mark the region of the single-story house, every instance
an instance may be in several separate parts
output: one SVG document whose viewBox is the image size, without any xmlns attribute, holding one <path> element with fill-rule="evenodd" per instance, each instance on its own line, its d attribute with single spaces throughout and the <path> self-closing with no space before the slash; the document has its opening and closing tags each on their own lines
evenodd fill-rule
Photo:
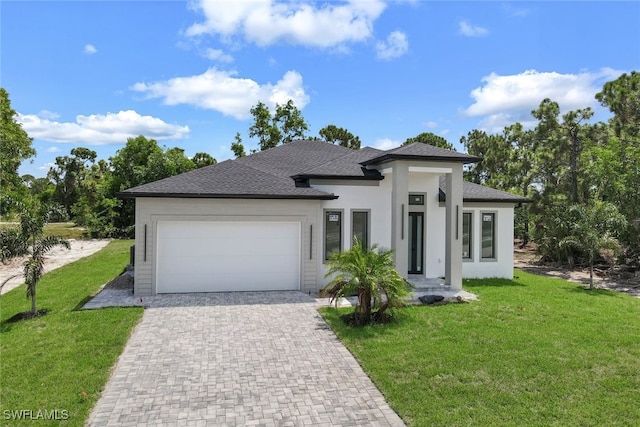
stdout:
<svg viewBox="0 0 640 427">
<path fill-rule="evenodd" d="M 135 294 L 143 296 L 164 293 L 267 290 L 297 290 L 314 293 L 326 285 L 326 263 L 333 252 L 349 249 L 355 236 L 367 245 L 377 244 L 394 250 L 396 268 L 407 277 L 442 278 L 453 290 L 462 289 L 462 278 L 501 277 L 510 278 L 513 274 L 513 238 L 514 206 L 527 200 L 521 197 L 463 181 L 463 165 L 479 161 L 477 157 L 420 143 L 415 143 L 386 151 L 367 147 L 355 150 L 320 141 L 300 140 L 244 157 L 226 161 L 123 191 L 121 197 L 135 198 Z"/>
</svg>

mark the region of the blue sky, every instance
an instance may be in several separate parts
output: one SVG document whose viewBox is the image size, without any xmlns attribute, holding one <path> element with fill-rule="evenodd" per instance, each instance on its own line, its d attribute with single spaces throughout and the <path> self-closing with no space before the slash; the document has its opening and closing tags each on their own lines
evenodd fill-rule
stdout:
<svg viewBox="0 0 640 427">
<path fill-rule="evenodd" d="M 20 172 L 43 177 L 56 158 L 79 146 L 93 149 L 105 160 L 125 145 L 127 137 L 142 134 L 168 147 L 181 146 L 189 156 L 203 150 L 219 161 L 233 157 L 229 147 L 239 131 L 248 150 L 257 146 L 248 136 L 249 109 L 260 100 L 270 106 L 293 99 L 309 123 L 312 136 L 329 123 L 349 129 L 366 145 L 387 149 L 401 144 L 405 139 L 426 131 L 442 135 L 462 151 L 459 138 L 476 128 L 494 132 L 515 121 L 531 122 L 530 112 L 547 96 L 559 102 L 563 111 L 590 106 L 596 110 L 595 120 L 607 120 L 608 114 L 592 97 L 607 82 L 626 72 L 640 69 L 640 2 L 538 2 L 324 1 L 171 1 L 57 2 L 3 1 L 0 5 L 0 83 L 7 90 L 24 129 L 33 137 L 37 155 L 33 163 L 24 162 Z"/>
</svg>

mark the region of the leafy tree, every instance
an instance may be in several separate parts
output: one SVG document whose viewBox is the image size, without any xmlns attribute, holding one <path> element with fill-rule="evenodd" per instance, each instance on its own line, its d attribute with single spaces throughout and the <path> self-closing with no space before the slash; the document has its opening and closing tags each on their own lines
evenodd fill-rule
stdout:
<svg viewBox="0 0 640 427">
<path fill-rule="evenodd" d="M 180 174 L 195 169 L 195 165 L 192 160 L 187 157 L 184 153 L 184 149 L 176 147 L 165 149 L 152 153 L 148 160 L 148 176 L 149 182 Z"/>
<path fill-rule="evenodd" d="M 195 168 L 195 164 L 184 154 L 184 150 L 177 147 L 166 149 L 159 147 L 156 141 L 142 136 L 134 138 L 128 138 L 126 146 L 116 152 L 115 156 L 110 159 L 112 171 L 109 175 L 109 190 L 107 194 L 107 199 L 117 199 L 113 201 L 103 200 L 104 214 L 109 216 L 115 213 L 114 224 L 115 232 L 122 235 L 132 235 L 134 223 L 135 206 L 132 200 L 118 200 L 116 194 L 120 191 L 186 172 Z M 103 220 L 98 223 L 104 224 Z"/>
<path fill-rule="evenodd" d="M 506 190 L 510 187 L 509 166 L 509 161 L 512 157 L 512 148 L 509 142 L 501 135 L 488 135 L 485 131 L 479 130 L 472 130 L 466 137 L 461 137 L 461 142 L 469 154 L 482 157 L 483 161 L 473 164 L 470 168 L 465 171 L 465 178 L 469 181 L 499 189 Z"/>
<path fill-rule="evenodd" d="M 56 201 L 62 204 L 68 217 L 72 217 L 72 207 L 77 201 L 80 195 L 80 187 L 88 172 L 91 165 L 95 162 L 97 155 L 96 151 L 81 147 L 71 149 L 71 156 L 58 156 L 55 162 L 55 166 L 49 169 L 48 178 L 54 181 L 56 187 L 55 196 Z"/>
<path fill-rule="evenodd" d="M 119 191 L 153 181 L 155 172 L 150 170 L 149 163 L 149 159 L 155 156 L 162 156 L 162 149 L 158 145 L 156 141 L 141 135 L 135 138 L 128 138 L 125 146 L 116 152 L 115 156 L 110 159 L 111 167 L 113 171 L 113 177 L 112 184 L 114 194 Z"/>
<path fill-rule="evenodd" d="M 503 137 L 510 147 L 510 156 L 507 166 L 507 171 L 508 179 L 505 180 L 505 186 L 502 190 L 516 193 L 528 199 L 535 190 L 534 183 L 536 178 L 535 159 L 535 154 L 532 148 L 533 144 L 533 134 L 530 130 L 525 130 L 519 122 L 505 128 L 503 132 Z M 525 247 L 529 243 L 530 235 L 530 224 L 531 220 L 529 203 L 525 203 L 515 208 L 514 230 L 516 236 L 520 237 L 521 241 L 521 247 Z"/>
<path fill-rule="evenodd" d="M 81 184 L 79 192 L 80 196 L 77 202 L 73 205 L 72 210 L 74 222 L 79 225 L 86 227 L 91 237 L 119 237 L 121 234 L 116 226 L 118 219 L 118 210 L 121 206 L 121 200 L 115 197 L 110 193 L 112 176 L 108 163 L 104 160 L 99 160 L 97 163 L 93 164 Z"/>
<path fill-rule="evenodd" d="M 304 139 L 308 130 L 308 125 L 304 119 L 300 111 L 295 105 L 291 99 L 284 105 L 276 104 L 275 113 L 273 116 L 266 105 L 260 101 L 256 106 L 251 108 L 250 112 L 254 119 L 252 124 L 249 129 L 249 136 L 258 138 L 259 147 L 261 151 L 274 147 L 281 143 L 287 143 L 297 139 Z"/>
<path fill-rule="evenodd" d="M 32 148 L 32 140 L 15 119 L 17 113 L 12 109 L 8 93 L 4 88 L 0 88 L 0 187 L 5 194 L 19 192 L 23 192 L 24 188 L 18 170 L 23 160 L 29 159 L 36 154 L 35 149 Z"/>
<path fill-rule="evenodd" d="M 613 119 L 611 120 L 616 137 L 626 136 L 634 139 L 640 137 L 640 73 L 633 71 L 629 74 L 624 73 L 617 79 L 613 81 L 605 83 L 601 92 L 596 95 L 596 99 L 604 106 L 608 107 L 614 115 Z"/>
<path fill-rule="evenodd" d="M 455 147 L 451 144 L 443 137 L 430 132 L 424 132 L 414 137 L 408 138 L 405 141 L 402 145 L 408 145 L 412 143 L 417 142 L 423 143 L 442 148 L 455 151 Z"/>
<path fill-rule="evenodd" d="M 354 312 L 356 324 L 368 323 L 375 319 L 386 320 L 386 309 L 403 305 L 403 297 L 409 295 L 410 285 L 394 267 L 393 250 L 379 249 L 376 244 L 369 248 L 364 248 L 359 240 L 355 238 L 351 250 L 332 254 L 325 277 L 334 277 L 332 281 L 323 289 L 322 294 L 330 297 L 332 302 L 342 297 L 346 297 L 356 294 L 359 299 Z M 375 307 L 379 309 L 372 318 L 372 311 Z"/>
<path fill-rule="evenodd" d="M 326 141 L 334 144 L 338 143 L 338 145 L 348 148 L 351 148 L 356 150 L 360 149 L 361 145 L 360 138 L 354 135 L 346 129 L 331 124 L 319 130 L 319 135 Z"/>
<path fill-rule="evenodd" d="M 282 143 L 287 143 L 296 140 L 305 139 L 308 126 L 302 115 L 300 110 L 296 106 L 290 98 L 285 105 L 280 105 L 276 104 L 276 110 L 273 121 L 276 123 L 280 130 L 282 137 Z"/>
<path fill-rule="evenodd" d="M 588 107 L 586 108 L 568 112 L 567 114 L 563 115 L 563 120 L 562 127 L 565 131 L 568 137 L 569 159 L 569 188 L 570 200 L 574 203 L 585 202 L 584 193 L 579 191 L 581 174 L 582 170 L 581 165 L 581 160 L 585 142 L 589 137 L 590 129 L 589 125 L 581 123 L 588 120 L 593 116 L 593 111 Z"/>
<path fill-rule="evenodd" d="M 199 168 L 215 164 L 217 163 L 217 160 L 210 155 L 210 154 L 202 152 L 198 152 L 193 156 L 192 161 L 197 169 L 198 168 Z"/>
<path fill-rule="evenodd" d="M 44 272 L 45 255 L 56 246 L 63 246 L 70 250 L 70 245 L 68 241 L 57 236 L 44 236 L 44 228 L 52 213 L 52 207 L 39 203 L 36 199 L 32 199 L 30 203 L 26 203 L 13 199 L 7 199 L 8 204 L 15 208 L 18 213 L 20 220 L 20 235 L 28 248 L 28 255 L 24 265 L 24 276 L 27 287 L 27 296 L 31 301 L 31 307 L 30 316 L 38 316 L 36 304 L 37 286 Z"/>
<path fill-rule="evenodd" d="M 245 157 L 246 155 L 245 149 L 242 143 L 242 139 L 240 134 L 238 131 L 235 136 L 235 140 L 231 145 L 231 149 L 234 154 L 236 158 Z"/>
<path fill-rule="evenodd" d="M 257 105 L 251 108 L 250 113 L 254 117 L 254 121 L 249 130 L 249 137 L 257 137 L 260 150 L 262 151 L 276 146 L 282 141 L 282 134 L 278 128 L 277 123 L 275 123 L 267 106 L 260 101 Z"/>
</svg>

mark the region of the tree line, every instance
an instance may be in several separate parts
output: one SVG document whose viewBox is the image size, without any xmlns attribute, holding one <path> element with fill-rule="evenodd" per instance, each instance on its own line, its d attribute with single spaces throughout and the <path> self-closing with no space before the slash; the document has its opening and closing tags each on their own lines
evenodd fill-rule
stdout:
<svg viewBox="0 0 640 427">
<path fill-rule="evenodd" d="M 613 116 L 606 122 L 591 123 L 593 112 L 589 106 L 561 114 L 559 103 L 545 98 L 531 114 L 536 124 L 529 128 L 518 122 L 505 127 L 501 132 L 491 134 L 476 128 L 460 140 L 469 154 L 481 156 L 483 160 L 466 170 L 466 179 L 474 182 L 521 195 L 531 199 L 533 203 L 523 205 L 516 210 L 516 231 L 524 246 L 533 239 L 543 261 L 573 264 L 579 263 L 592 266 L 599 258 L 611 262 L 617 260 L 637 270 L 640 264 L 640 73 L 631 72 L 605 84 L 595 97 L 600 104 L 609 109 Z"/>
<path fill-rule="evenodd" d="M 516 208 L 516 235 L 524 245 L 534 241 L 544 261 L 592 264 L 599 259 L 609 257 L 636 268 L 640 267 L 640 74 L 632 72 L 605 84 L 595 99 L 611 111 L 612 117 L 606 122 L 592 123 L 593 111 L 588 107 L 561 114 L 559 103 L 545 98 L 531 114 L 536 124 L 528 127 L 521 123 L 514 123 L 494 134 L 475 128 L 460 140 L 468 153 L 482 157 L 482 161 L 465 169 L 465 179 L 529 198 L 533 202 Z M 210 154 L 200 152 L 189 158 L 180 147 L 162 147 L 154 140 L 141 136 L 128 138 L 124 147 L 108 160 L 98 159 L 95 151 L 82 147 L 72 149 L 69 155 L 59 156 L 45 178 L 18 175 L 20 164 L 36 155 L 31 139 L 16 120 L 6 90 L 0 87 L 0 186 L 3 200 L 7 198 L 50 206 L 51 219 L 68 220 L 86 228 L 91 237 L 123 237 L 133 235 L 134 201 L 120 199 L 115 194 L 126 189 L 217 163 Z M 309 135 L 309 125 L 293 102 L 289 101 L 271 111 L 262 101 L 250 109 L 252 120 L 248 130 L 249 137 L 257 141 L 257 148 L 249 153 L 265 150 L 298 139 L 320 139 L 352 149 L 360 149 L 361 139 L 344 128 L 331 124 L 321 129 L 318 136 Z M 444 137 L 428 132 L 406 139 L 404 143 L 420 142 L 450 149 L 455 149 Z M 247 154 L 239 131 L 229 146 L 237 159 Z M 10 203 L 2 203 L 0 214 L 8 215 Z"/>
</svg>

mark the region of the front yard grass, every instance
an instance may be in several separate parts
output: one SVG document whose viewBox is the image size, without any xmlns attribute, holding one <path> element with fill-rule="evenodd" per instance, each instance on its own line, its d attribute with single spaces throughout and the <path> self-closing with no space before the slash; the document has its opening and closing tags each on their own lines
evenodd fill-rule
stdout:
<svg viewBox="0 0 640 427">
<path fill-rule="evenodd" d="M 128 262 L 130 241 L 113 241 L 106 247 L 97 253 L 62 267 L 44 275 L 37 288 L 37 309 L 49 309 L 48 314 L 31 320 L 10 321 L 13 316 L 30 308 L 30 303 L 25 296 L 25 284 L 0 297 L 0 420 L 0 424 L 18 425 L 12 411 L 33 411 L 23 425 L 33 425 L 32 417 L 58 410 L 58 418 L 69 418 L 65 420 L 38 420 L 38 425 L 58 425 L 83 426 L 109 377 L 111 370 L 143 312 L 143 308 L 112 308 L 97 310 L 77 310 L 87 297 L 96 293 L 100 286 L 120 274 Z"/>
<path fill-rule="evenodd" d="M 52 235 L 67 239 L 74 239 L 78 240 L 87 238 L 87 234 L 85 228 L 76 226 L 73 222 L 60 222 L 58 223 L 46 223 L 44 230 L 44 235 L 47 236 Z M 0 230 L 8 228 L 18 228 L 21 226 L 14 217 L 14 222 L 0 222 Z"/>
<path fill-rule="evenodd" d="M 517 425 L 552 426 L 637 426 L 640 417 L 640 299 L 604 290 L 585 291 L 577 284 L 516 271 L 515 280 L 466 280 L 463 288 L 480 296 L 477 302 L 436 306 L 418 306 L 397 310 L 395 323 L 357 328 L 346 327 L 338 317 L 345 309 L 324 308 L 320 311 L 341 340 L 346 345 L 392 406 L 409 426 L 513 426 Z"/>
</svg>

